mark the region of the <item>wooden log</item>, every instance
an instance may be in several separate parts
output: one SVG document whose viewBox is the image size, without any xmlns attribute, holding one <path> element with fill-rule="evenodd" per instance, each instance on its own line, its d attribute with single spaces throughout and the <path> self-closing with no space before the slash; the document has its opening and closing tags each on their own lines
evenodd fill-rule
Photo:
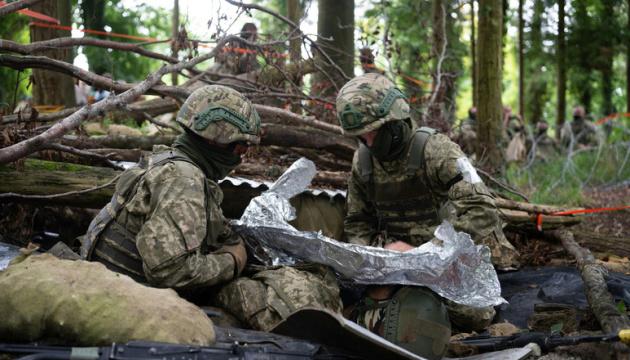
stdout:
<svg viewBox="0 0 630 360">
<path fill-rule="evenodd" d="M 525 211 L 514 210 L 503 208 L 499 202 L 497 204 L 499 215 L 507 224 L 508 230 L 531 232 L 536 231 L 536 215 Z M 581 216 L 577 216 L 573 215 L 569 216 L 562 216 L 544 215 L 542 226 L 543 231 L 556 229 L 562 227 L 571 226 L 580 223 L 582 219 Z"/>
<path fill-rule="evenodd" d="M 60 197 L 52 195 L 64 193 L 83 191 L 90 188 L 105 185 L 122 172 L 109 168 L 88 166 L 75 164 L 62 163 L 33 159 L 26 159 L 20 170 L 16 170 L 14 165 L 0 165 L 0 203 L 12 202 L 60 205 L 89 208 L 99 208 L 109 202 L 115 188 L 114 184 L 86 193 L 78 193 Z M 263 189 L 255 188 L 248 186 L 236 186 L 228 182 L 219 184 L 224 193 L 224 199 L 222 206 L 225 216 L 238 219 L 252 198 L 259 195 Z M 333 172 L 322 172 L 318 177 L 323 184 L 339 183 L 344 174 Z M 245 165 L 245 172 L 256 170 L 261 171 L 255 164 Z M 322 197 L 322 201 L 331 202 L 328 198 Z M 42 196 L 38 198 L 29 197 L 35 195 Z M 27 195 L 27 197 L 15 195 Z"/>
<path fill-rule="evenodd" d="M 576 239 L 580 245 L 597 252 L 612 254 L 623 257 L 630 257 L 630 237 L 626 236 L 624 237 L 617 237 L 593 232 L 581 231 L 575 234 Z"/>
<path fill-rule="evenodd" d="M 570 209 L 552 206 L 539 204 L 535 204 L 522 202 L 501 198 L 496 198 L 495 201 L 496 205 L 504 209 L 525 211 L 529 213 L 536 214 L 552 215 L 555 213 L 575 209 Z"/>
<path fill-rule="evenodd" d="M 576 259 L 578 268 L 584 281 L 584 287 L 588 302 L 591 308 L 603 330 L 609 333 L 616 333 L 620 330 L 630 328 L 630 320 L 626 314 L 620 312 L 617 308 L 612 297 L 608 291 L 605 276 L 607 272 L 601 265 L 597 263 L 595 258 L 589 250 L 580 246 L 575 240 L 572 232 L 564 230 L 550 232 L 550 235 L 561 242 L 566 251 Z M 618 359 L 620 355 L 626 357 L 629 350 L 627 346 L 618 343 L 614 345 L 618 353 Z"/>
<path fill-rule="evenodd" d="M 261 138 L 261 145 L 270 146 L 292 147 L 324 150 L 347 160 L 351 160 L 357 145 L 353 139 L 321 130 L 315 129 L 274 124 L 263 124 L 263 130 Z M 154 144 L 171 145 L 176 135 L 163 135 L 161 136 L 143 136 L 139 137 L 129 136 L 115 136 L 93 137 L 88 138 L 73 136 L 64 136 L 61 143 L 65 145 L 80 149 L 106 148 L 151 150 Z"/>
</svg>

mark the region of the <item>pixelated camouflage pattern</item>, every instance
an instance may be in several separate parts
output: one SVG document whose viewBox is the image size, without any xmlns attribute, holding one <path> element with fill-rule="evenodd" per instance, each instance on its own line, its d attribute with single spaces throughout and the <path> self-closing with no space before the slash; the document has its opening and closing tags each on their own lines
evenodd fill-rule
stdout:
<svg viewBox="0 0 630 360">
<path fill-rule="evenodd" d="M 352 104 L 357 111 L 363 114 L 362 127 L 354 129 L 343 129 L 344 134 L 350 136 L 357 136 L 369 132 L 378 128 L 387 122 L 395 120 L 401 120 L 410 118 L 410 109 L 406 100 L 399 98 L 395 100 L 388 114 L 382 117 L 377 116 L 377 108 L 389 90 L 396 87 L 395 84 L 383 75 L 376 73 L 368 73 L 354 78 L 344 85 L 337 96 L 336 105 L 336 110 L 338 115 L 344 110 L 347 104 Z"/>
<path fill-rule="evenodd" d="M 493 198 L 483 183 L 472 183 L 462 180 L 449 187 L 449 182 L 459 174 L 457 159 L 465 156 L 459 147 L 443 134 L 435 134 L 427 140 L 424 156 L 424 166 L 411 176 L 407 174 L 408 152 L 400 159 L 390 162 L 380 162 L 373 158 L 373 180 L 376 192 L 383 191 L 376 186 L 381 183 L 394 186 L 397 181 L 402 184 L 409 183 L 411 178 L 416 178 L 418 183 L 425 182 L 433 202 L 425 202 L 426 206 L 403 211 L 393 208 L 379 209 L 367 198 L 368 185 L 362 182 L 359 167 L 358 152 L 355 152 L 351 177 L 348 184 L 347 201 L 347 214 L 344 224 L 345 233 L 349 242 L 362 245 L 381 246 L 399 240 L 418 246 L 433 238 L 433 232 L 442 219 L 450 221 L 458 231 L 463 231 L 469 234 L 477 244 L 487 245 L 491 250 L 493 263 L 500 268 L 511 268 L 518 264 L 518 254 L 515 248 L 508 242 L 503 233 Z M 428 207 L 439 215 L 438 221 L 398 221 L 387 226 L 396 227 L 399 239 L 382 232 L 377 232 L 376 217 L 377 212 L 383 216 L 415 216 L 427 212 Z"/>
<path fill-rule="evenodd" d="M 288 267 L 279 267 L 281 268 L 261 271 L 250 277 L 242 277 L 226 285 L 220 290 L 215 298 L 215 305 L 224 308 L 233 314 L 241 321 L 256 330 L 268 331 L 295 311 L 305 307 L 316 307 L 340 313 L 342 308 L 338 285 L 334 274 L 329 270 L 321 268 L 316 271 L 309 271 Z"/>
<path fill-rule="evenodd" d="M 202 137 L 219 144 L 228 144 L 239 141 L 243 141 L 258 144 L 260 141 L 260 126 L 258 114 L 250 101 L 234 89 L 220 85 L 208 85 L 195 90 L 188 98 L 182 106 L 177 115 L 176 120 L 181 125 L 189 129 Z M 239 114 L 248 121 L 251 128 L 255 129 L 256 135 L 244 133 L 235 126 L 226 121 L 213 122 L 202 130 L 196 130 L 194 125 L 197 120 L 196 115 L 212 106 L 221 106 L 229 109 Z"/>
<path fill-rule="evenodd" d="M 118 213 L 112 214 L 114 221 L 130 233 L 140 255 L 144 274 L 149 283 L 154 286 L 181 289 L 215 285 L 231 280 L 235 274 L 233 255 L 225 253 L 217 254 L 210 253 L 219 249 L 222 244 L 232 244 L 239 241 L 232 233 L 222 213 L 220 206 L 223 196 L 218 184 L 206 178 L 201 170 L 190 162 L 174 160 L 151 168 L 145 172 L 135 168 L 126 171 L 121 178 L 141 176 L 135 189 L 125 198 L 126 188 L 136 179 L 119 180 L 114 196 L 124 205 Z M 164 146 L 155 146 L 154 153 L 174 150 Z M 111 241 L 101 236 L 96 237 L 94 242 Z"/>
<path fill-rule="evenodd" d="M 443 299 L 446 306 L 453 329 L 455 329 L 459 332 L 465 332 L 469 333 L 474 331 L 479 332 L 487 328 L 491 324 L 496 313 L 495 309 L 491 306 L 479 308 L 472 307 L 456 303 L 447 299 Z"/>
</svg>

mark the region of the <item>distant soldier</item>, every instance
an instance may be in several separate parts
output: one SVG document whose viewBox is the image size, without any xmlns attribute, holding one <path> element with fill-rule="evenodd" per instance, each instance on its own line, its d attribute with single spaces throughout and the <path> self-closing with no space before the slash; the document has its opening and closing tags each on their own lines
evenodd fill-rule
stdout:
<svg viewBox="0 0 630 360">
<path fill-rule="evenodd" d="M 556 156 L 559 152 L 559 148 L 558 144 L 555 139 L 548 135 L 548 125 L 546 121 L 540 121 L 536 123 L 535 134 L 532 139 L 532 141 L 529 141 L 529 151 L 535 151 L 536 158 L 545 161 Z"/>
<path fill-rule="evenodd" d="M 586 119 L 585 114 L 585 109 L 581 106 L 576 106 L 573 111 L 573 121 L 565 123 L 561 131 L 561 139 L 562 145 L 566 148 L 572 147 L 573 148 L 581 148 L 598 146 L 602 139 L 600 134 L 594 124 Z"/>
<path fill-rule="evenodd" d="M 224 47 L 223 51 L 217 55 L 215 65 L 213 65 L 212 71 L 218 73 L 224 73 L 232 75 L 237 75 L 250 72 L 260 68 L 257 58 L 257 49 L 238 40 L 229 42 L 228 46 Z M 243 25 L 240 34 L 240 38 L 250 43 L 254 43 L 258 40 L 257 26 L 253 23 L 247 23 Z"/>
<path fill-rule="evenodd" d="M 468 232 L 477 244 L 486 244 L 491 250 L 492 260 L 498 268 L 509 268 L 517 264 L 517 252 L 504 236 L 493 198 L 473 167 L 457 145 L 431 128 L 416 129 L 415 124 L 410 118 L 410 108 L 403 93 L 388 79 L 380 74 L 368 73 L 350 80 L 340 91 L 336 103 L 338 119 L 345 135 L 355 137 L 360 141 L 360 147 L 355 153 L 348 186 L 347 205 L 348 212 L 344 222 L 345 233 L 348 241 L 355 244 L 374 246 L 404 252 L 431 240 L 435 229 L 443 219 L 448 219 L 458 230 Z M 426 288 L 417 287 L 374 286 L 368 289 L 365 296 L 352 312 L 351 318 L 372 331 L 428 359 L 441 359 L 449 340 L 452 322 L 459 330 L 479 330 L 490 324 L 495 313 L 493 308 L 472 308 L 445 301 Z M 414 318 L 411 328 L 401 328 L 405 318 Z M 401 333 L 415 335 L 405 337 Z"/>
<path fill-rule="evenodd" d="M 460 125 L 456 130 L 454 134 L 454 141 L 458 143 L 464 153 L 470 157 L 475 155 L 477 138 L 476 128 L 477 124 L 477 111 L 476 107 L 471 107 L 468 112 L 468 117 L 462 121 Z"/>
<path fill-rule="evenodd" d="M 375 62 L 375 58 L 371 48 L 365 47 L 360 49 L 360 55 L 359 60 L 360 58 L 361 67 L 364 73 L 375 73 L 384 74 L 383 70 L 376 67 Z"/>
<path fill-rule="evenodd" d="M 510 162 L 513 161 L 521 161 L 525 159 L 526 155 L 526 150 L 527 130 L 520 116 L 512 114 L 512 111 L 510 107 L 506 106 L 503 112 L 503 132 L 504 144 L 506 144 L 506 161 Z"/>
</svg>

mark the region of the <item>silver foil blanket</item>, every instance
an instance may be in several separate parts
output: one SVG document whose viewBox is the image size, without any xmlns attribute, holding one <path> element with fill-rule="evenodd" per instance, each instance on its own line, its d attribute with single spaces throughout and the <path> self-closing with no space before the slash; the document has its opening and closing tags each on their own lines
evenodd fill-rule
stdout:
<svg viewBox="0 0 630 360">
<path fill-rule="evenodd" d="M 468 234 L 455 231 L 452 225 L 445 221 L 435 230 L 435 239 L 405 253 L 374 247 L 343 243 L 327 237 L 318 232 L 299 231 L 287 222 L 295 218 L 295 209 L 289 204 L 289 199 L 305 190 L 316 173 L 315 165 L 308 159 L 302 158 L 297 161 L 265 192 L 251 201 L 240 220 L 234 222 L 234 228 L 242 234 L 259 242 L 276 265 L 294 265 L 297 259 L 330 266 L 342 277 L 361 284 L 396 284 L 426 286 L 441 296 L 461 304 L 476 307 L 504 304 L 497 275 L 490 261 L 490 251 L 486 246 L 475 245 Z"/>
</svg>

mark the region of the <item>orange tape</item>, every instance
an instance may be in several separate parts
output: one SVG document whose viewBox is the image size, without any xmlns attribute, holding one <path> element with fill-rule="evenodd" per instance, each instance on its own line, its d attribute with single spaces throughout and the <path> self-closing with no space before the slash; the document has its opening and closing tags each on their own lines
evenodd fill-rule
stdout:
<svg viewBox="0 0 630 360">
<path fill-rule="evenodd" d="M 626 112 L 628 113 L 616 113 L 612 114 L 600 119 L 595 122 L 596 125 L 600 125 L 610 120 L 621 117 L 630 117 L 630 112 Z"/>
<path fill-rule="evenodd" d="M 47 28 L 51 28 L 60 30 L 73 31 L 71 30 L 79 31 L 84 33 L 100 35 L 112 37 L 124 38 L 129 39 L 143 41 L 160 41 L 155 38 L 143 37 L 125 34 L 109 32 L 96 30 L 86 29 L 74 29 L 70 26 L 59 25 L 43 23 L 33 22 L 29 25 L 33 26 Z"/>
<path fill-rule="evenodd" d="M 60 21 L 57 19 L 41 13 L 27 9 L 22 9 L 17 11 L 19 13 L 23 15 L 43 21 L 52 22 L 50 23 L 60 24 Z M 0 7 L 3 7 L 7 5 L 5 1 L 0 1 Z"/>
<path fill-rule="evenodd" d="M 617 211 L 626 209 L 630 209 L 630 204 L 625 206 L 611 207 L 599 208 L 585 209 L 569 210 L 565 211 L 555 212 L 550 215 L 554 216 L 562 216 L 578 214 L 597 213 L 604 212 Z M 543 214 L 538 213 L 536 216 L 536 227 L 538 231 L 542 231 Z"/>
</svg>

